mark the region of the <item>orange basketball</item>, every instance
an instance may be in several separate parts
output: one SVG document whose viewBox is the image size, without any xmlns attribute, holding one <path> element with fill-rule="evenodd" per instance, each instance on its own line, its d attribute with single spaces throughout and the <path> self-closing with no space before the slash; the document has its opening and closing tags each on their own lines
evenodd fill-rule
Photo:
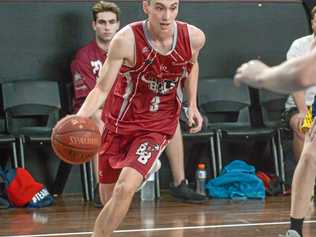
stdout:
<svg viewBox="0 0 316 237">
<path fill-rule="evenodd" d="M 71 115 L 64 118 L 59 121 L 53 129 L 51 139 L 53 149 L 56 154 L 59 158 L 67 163 L 74 164 L 81 164 L 86 162 L 92 159 L 95 154 L 97 154 L 101 144 L 101 136 L 98 129 L 93 120 L 88 118 L 80 117 L 75 115 Z"/>
</svg>

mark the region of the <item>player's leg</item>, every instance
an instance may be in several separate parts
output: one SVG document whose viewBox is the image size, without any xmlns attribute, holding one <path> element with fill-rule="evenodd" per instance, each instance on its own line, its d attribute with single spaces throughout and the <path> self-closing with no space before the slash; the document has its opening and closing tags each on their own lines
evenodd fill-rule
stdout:
<svg viewBox="0 0 316 237">
<path fill-rule="evenodd" d="M 295 170 L 292 183 L 291 210 L 290 217 L 291 215 L 291 223 L 290 230 L 287 234 L 287 236 L 292 237 L 298 237 L 302 236 L 302 230 L 304 218 L 308 212 L 310 199 L 313 191 L 315 181 L 316 169 L 316 142 L 312 142 L 308 137 L 308 133 L 305 137 L 305 141 L 303 150 L 297 166 Z"/>
<path fill-rule="evenodd" d="M 298 125 L 300 120 L 299 118 L 299 114 L 297 113 L 296 113 L 292 115 L 289 121 L 289 125 L 291 129 L 293 132 L 293 139 L 292 148 L 293 154 L 295 161 L 298 161 L 301 155 L 304 143 L 304 133 L 299 129 Z"/>
<path fill-rule="evenodd" d="M 113 193 L 111 197 L 102 210 L 98 216 L 94 228 L 93 237 L 110 237 L 112 233 L 120 224 L 127 213 L 131 202 L 134 195 L 143 180 L 143 176 L 139 172 L 132 168 L 128 167 L 122 169 L 121 173 L 117 182 L 114 188 Z"/>
<path fill-rule="evenodd" d="M 185 180 L 184 167 L 184 163 L 183 142 L 182 135 L 179 123 L 176 130 L 176 131 L 173 137 L 170 141 L 166 148 L 166 151 L 165 151 L 169 161 L 172 174 L 173 178 L 173 182 L 175 186 L 176 186 L 180 185 L 183 180 Z"/>
<path fill-rule="evenodd" d="M 98 171 L 99 173 L 99 167 L 98 169 L 99 163 L 98 154 L 94 156 L 93 161 L 94 170 L 94 174 L 96 181 L 96 185 L 94 191 L 94 203 L 96 207 L 102 207 L 103 204 L 102 199 L 100 193 L 101 192 L 101 188 L 99 185 L 99 176 Z M 102 134 L 104 129 L 104 123 L 101 118 L 102 112 L 100 109 L 96 111 L 96 112 L 92 117 L 98 128 L 99 128 L 100 134 Z"/>
<path fill-rule="evenodd" d="M 173 137 L 170 141 L 166 148 L 166 154 L 168 158 L 170 164 L 171 170 L 173 177 L 173 183 L 170 188 L 171 194 L 176 198 L 185 201 L 196 203 L 204 202 L 207 201 L 207 197 L 198 193 L 191 189 L 190 189 L 187 181 L 185 178 L 184 165 L 184 161 L 183 142 L 182 135 L 180 127 L 180 124 L 178 124 L 176 131 Z"/>
<path fill-rule="evenodd" d="M 105 183 L 113 183 L 116 175 L 120 172 L 118 179 L 114 187 L 112 195 L 97 218 L 92 237 L 107 237 L 111 235 L 113 231 L 117 228 L 127 213 L 131 202 L 134 195 L 145 178 L 149 175 L 150 171 L 155 164 L 159 156 L 168 142 L 164 135 L 156 134 L 146 134 L 141 136 L 130 138 L 122 138 L 119 140 L 112 140 L 111 151 L 107 150 L 107 154 L 113 154 L 115 151 L 122 154 L 119 158 L 116 153 L 111 159 L 110 157 L 105 155 L 100 157 L 100 182 Z M 107 168 L 103 169 L 105 167 L 112 168 L 112 170 Z M 121 172 L 118 170 L 122 168 Z"/>
<path fill-rule="evenodd" d="M 119 177 L 120 171 L 114 170 L 110 167 L 106 159 L 106 157 L 101 156 L 99 161 L 100 173 L 99 171 L 100 176 L 99 178 L 100 184 L 99 182 L 100 196 L 100 201 L 102 205 L 102 206 L 106 205 L 112 196 L 116 181 Z M 106 174 L 106 176 L 104 175 L 102 174 Z"/>
<path fill-rule="evenodd" d="M 115 183 L 107 184 L 105 184 L 99 183 L 100 193 L 100 200 L 102 204 L 103 207 L 108 201 L 109 201 L 112 196 L 115 185 Z"/>
<path fill-rule="evenodd" d="M 112 196 L 115 185 L 119 177 L 121 170 L 122 169 L 113 169 L 110 164 L 109 161 L 109 157 L 108 153 L 104 152 L 102 152 L 99 157 L 98 167 L 99 167 L 98 175 L 100 194 L 100 201 L 103 207 L 108 201 L 109 201 Z M 119 147 L 115 146 L 111 146 L 112 150 L 108 149 L 111 155 L 112 154 L 118 154 L 112 151 L 119 150 Z M 108 148 L 109 147 L 111 143 L 111 139 L 114 137 L 108 136 L 109 143 L 107 143 Z M 100 148 L 104 150 L 104 147 Z M 104 143 L 103 146 L 105 146 Z"/>
</svg>

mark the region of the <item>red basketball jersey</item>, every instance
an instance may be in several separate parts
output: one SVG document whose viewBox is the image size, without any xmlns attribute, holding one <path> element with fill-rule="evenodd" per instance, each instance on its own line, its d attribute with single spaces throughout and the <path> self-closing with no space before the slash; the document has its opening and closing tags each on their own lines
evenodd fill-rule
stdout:
<svg viewBox="0 0 316 237">
<path fill-rule="evenodd" d="M 95 40 L 94 40 L 82 48 L 78 50 L 74 59 L 71 64 L 71 72 L 73 77 L 74 89 L 74 99 L 73 104 L 74 108 L 74 112 L 77 112 L 80 108 L 85 99 L 88 95 L 91 90 L 95 87 L 96 83 L 96 79 L 101 68 L 103 64 L 106 59 L 107 53 L 102 49 L 98 46 Z"/>
<path fill-rule="evenodd" d="M 107 128 L 116 133 L 121 134 L 129 134 L 137 132 L 159 132 L 171 136 L 173 135 L 177 126 L 181 107 L 182 95 L 182 87 L 192 68 L 192 54 L 187 24 L 182 22 L 176 22 L 172 48 L 167 54 L 163 55 L 156 51 L 151 45 L 149 38 L 149 34 L 146 28 L 146 21 L 129 24 L 134 34 L 136 47 L 136 61 L 135 66 L 131 67 L 123 65 L 105 103 L 103 114 L 103 118 L 107 125 Z"/>
</svg>

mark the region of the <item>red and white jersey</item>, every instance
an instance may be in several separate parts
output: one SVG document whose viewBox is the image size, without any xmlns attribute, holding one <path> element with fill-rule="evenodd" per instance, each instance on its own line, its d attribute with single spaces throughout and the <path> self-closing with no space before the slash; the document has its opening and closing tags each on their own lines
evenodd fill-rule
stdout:
<svg viewBox="0 0 316 237">
<path fill-rule="evenodd" d="M 120 72 L 107 98 L 103 111 L 103 120 L 107 123 L 107 128 L 116 133 L 121 134 L 129 134 L 139 132 L 158 132 L 172 137 L 177 127 L 183 94 L 182 89 L 184 83 L 192 69 L 192 54 L 187 24 L 182 22 L 176 21 L 172 49 L 166 54 L 161 54 L 154 49 L 151 44 L 149 38 L 149 34 L 146 28 L 146 21 L 129 24 L 135 36 L 135 48 L 136 58 L 135 66 L 131 67 L 124 65 L 121 67 Z"/>
<path fill-rule="evenodd" d="M 74 59 L 71 64 L 71 71 L 73 79 L 74 89 L 74 100 L 73 104 L 75 112 L 80 108 L 84 100 L 92 89 L 96 86 L 96 79 L 101 68 L 103 64 L 106 59 L 106 52 L 98 46 L 95 40 L 94 40 L 82 48 L 78 50 Z"/>
</svg>

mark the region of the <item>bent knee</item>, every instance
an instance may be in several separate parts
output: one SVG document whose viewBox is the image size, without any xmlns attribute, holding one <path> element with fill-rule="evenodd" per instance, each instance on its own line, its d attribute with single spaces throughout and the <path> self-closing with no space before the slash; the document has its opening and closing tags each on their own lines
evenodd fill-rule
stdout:
<svg viewBox="0 0 316 237">
<path fill-rule="evenodd" d="M 136 190 L 135 190 L 134 186 L 129 184 L 128 182 L 124 181 L 119 181 L 115 186 L 115 187 L 113 191 L 113 197 L 119 198 L 121 199 L 132 198 L 135 193 Z"/>
</svg>

